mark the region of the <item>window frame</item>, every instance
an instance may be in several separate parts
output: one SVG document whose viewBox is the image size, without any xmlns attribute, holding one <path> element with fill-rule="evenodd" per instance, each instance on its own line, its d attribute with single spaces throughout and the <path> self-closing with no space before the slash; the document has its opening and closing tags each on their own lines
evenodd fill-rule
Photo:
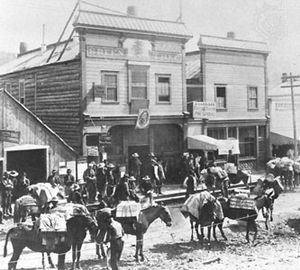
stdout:
<svg viewBox="0 0 300 270">
<path fill-rule="evenodd" d="M 156 95 L 156 103 L 159 104 L 171 104 L 171 95 L 172 83 L 171 74 L 167 74 L 157 73 L 155 75 L 155 79 Z M 159 98 L 160 96 L 158 92 L 159 91 L 158 87 L 159 83 L 158 81 L 160 77 L 164 78 L 168 78 L 169 79 L 169 83 L 168 92 L 169 101 L 160 101 Z"/>
<path fill-rule="evenodd" d="M 128 89 L 129 93 L 128 94 L 129 102 L 131 102 L 131 100 L 147 100 L 149 96 L 149 74 L 150 66 L 146 65 L 128 65 Z M 133 97 L 132 94 L 132 71 L 136 70 L 140 70 L 138 69 L 144 69 L 146 72 L 146 80 L 147 80 L 145 85 L 146 89 L 145 98 L 141 98 Z"/>
<path fill-rule="evenodd" d="M 101 103 L 110 104 L 118 104 L 119 102 L 119 72 L 117 71 L 113 71 L 101 70 L 101 87 L 102 85 L 105 89 L 105 98 L 101 98 Z M 111 75 L 116 76 L 116 91 L 115 96 L 116 94 L 116 100 L 111 100 L 107 99 L 107 88 L 109 88 L 108 86 L 104 84 L 106 75 L 113 76 Z"/>
<path fill-rule="evenodd" d="M 248 111 L 255 111 L 259 110 L 258 97 L 258 87 L 253 85 L 248 85 L 247 88 L 247 107 Z M 256 97 L 255 99 L 250 97 L 250 90 L 252 89 L 255 88 L 256 90 Z M 256 100 L 256 107 L 254 108 L 250 107 L 250 100 Z"/>
<path fill-rule="evenodd" d="M 26 89 L 25 84 L 25 79 L 19 79 L 19 101 L 21 104 L 25 104 L 26 96 L 26 92 L 25 94 Z M 24 93 L 21 93 L 21 84 L 23 84 L 23 90 L 22 92 Z M 21 95 L 22 94 L 24 95 Z"/>
<path fill-rule="evenodd" d="M 218 83 L 214 85 L 215 90 L 215 94 L 216 110 L 219 111 L 227 111 L 227 105 L 228 107 L 227 100 L 227 85 L 225 84 L 220 84 Z M 217 88 L 221 87 L 219 88 L 225 88 L 224 107 L 218 107 L 218 106 L 217 97 L 218 99 L 217 92 Z"/>
</svg>

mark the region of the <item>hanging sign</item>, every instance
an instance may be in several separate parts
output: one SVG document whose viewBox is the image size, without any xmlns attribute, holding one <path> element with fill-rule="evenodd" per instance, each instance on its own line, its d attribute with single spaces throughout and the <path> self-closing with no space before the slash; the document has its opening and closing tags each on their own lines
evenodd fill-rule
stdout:
<svg viewBox="0 0 300 270">
<path fill-rule="evenodd" d="M 11 142 L 11 143 L 15 143 L 19 144 L 20 140 L 20 133 L 19 131 L 5 130 L 0 130 L 0 141 Z"/>
<path fill-rule="evenodd" d="M 137 119 L 136 126 L 135 128 L 138 129 L 143 129 L 148 127 L 150 122 L 150 114 L 148 109 L 139 109 L 139 111 Z"/>
</svg>

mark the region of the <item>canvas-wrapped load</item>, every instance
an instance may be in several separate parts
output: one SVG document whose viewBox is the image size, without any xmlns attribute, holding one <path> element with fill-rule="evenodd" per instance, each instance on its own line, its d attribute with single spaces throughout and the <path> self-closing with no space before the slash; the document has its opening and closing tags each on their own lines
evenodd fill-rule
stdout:
<svg viewBox="0 0 300 270">
<path fill-rule="evenodd" d="M 226 163 L 224 166 L 224 170 L 229 174 L 237 174 L 237 168 L 234 163 Z"/>
<path fill-rule="evenodd" d="M 53 188 L 50 183 L 36 183 L 38 184 L 31 185 L 29 186 L 29 190 L 30 190 L 34 193 L 37 198 L 39 205 L 44 205 L 51 201 L 54 197 L 56 197 L 59 192 L 60 192 L 58 188 Z"/>
<path fill-rule="evenodd" d="M 215 167 L 211 167 L 209 168 L 210 172 L 216 175 L 218 175 L 219 178 L 222 179 L 226 177 L 228 177 L 228 176 L 225 170 L 224 171 L 221 167 L 217 166 Z"/>
<path fill-rule="evenodd" d="M 254 199 L 250 198 L 249 198 L 246 196 L 233 196 L 229 198 L 229 206 L 230 208 L 243 209 L 252 210 L 256 210 L 255 202 Z"/>
<path fill-rule="evenodd" d="M 285 157 L 281 158 L 281 159 L 279 163 L 279 167 L 284 170 L 288 170 L 291 166 L 293 166 L 294 161 L 288 158 L 288 157 Z"/>
<path fill-rule="evenodd" d="M 122 201 L 117 205 L 116 212 L 116 217 L 137 217 L 139 213 L 141 210 L 141 204 L 134 201 Z"/>
<path fill-rule="evenodd" d="M 22 205 L 25 206 L 36 206 L 37 204 L 36 198 L 35 200 L 32 196 L 28 195 L 25 195 L 16 200 L 16 202 L 17 202 Z"/>
<path fill-rule="evenodd" d="M 294 166 L 293 166 L 296 173 L 300 173 L 300 161 L 295 161 L 294 164 Z"/>
<path fill-rule="evenodd" d="M 277 159 L 273 159 L 267 162 L 267 164 L 266 164 L 268 168 L 273 169 L 277 166 L 279 166 L 280 160 L 280 158 L 275 158 Z"/>
<path fill-rule="evenodd" d="M 42 232 L 63 232 L 67 231 L 66 222 L 66 220 L 64 214 L 63 214 L 56 212 L 55 213 L 43 214 L 42 213 L 39 219 L 39 230 Z"/>
</svg>

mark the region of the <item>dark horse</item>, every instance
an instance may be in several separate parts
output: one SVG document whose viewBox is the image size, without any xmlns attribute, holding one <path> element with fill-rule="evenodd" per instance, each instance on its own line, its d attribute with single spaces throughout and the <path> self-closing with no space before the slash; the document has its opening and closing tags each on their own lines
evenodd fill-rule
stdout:
<svg viewBox="0 0 300 270">
<path fill-rule="evenodd" d="M 4 247 L 4 258 L 7 254 L 7 247 L 8 239 L 10 238 L 13 248 L 13 254 L 10 261 L 8 265 L 8 270 L 15 270 L 16 268 L 17 262 L 24 248 L 27 247 L 33 251 L 45 253 L 49 254 L 53 252 L 58 254 L 58 270 L 62 270 L 65 269 L 65 256 L 66 252 L 72 248 L 73 261 L 72 264 L 72 268 L 73 270 L 75 265 L 76 253 L 77 257 L 76 267 L 79 268 L 80 251 L 83 241 L 86 236 L 86 231 L 88 228 L 92 235 L 96 234 L 97 229 L 97 225 L 94 221 L 90 216 L 79 215 L 73 217 L 67 221 L 67 232 L 61 235 L 59 243 L 51 246 L 51 247 L 42 244 L 42 238 L 41 233 L 37 232 L 32 226 L 15 227 L 9 230 L 6 236 L 6 239 Z"/>
<path fill-rule="evenodd" d="M 212 227 L 215 221 L 214 213 L 215 211 L 215 202 L 213 201 L 207 201 L 203 206 L 200 213 L 199 219 L 189 213 L 190 222 L 191 226 L 191 241 L 193 241 L 193 232 L 194 228 L 198 239 L 199 240 L 203 240 L 204 236 L 203 228 L 207 226 L 208 231 L 207 234 L 208 241 L 210 242 L 211 230 Z M 221 224 L 219 223 L 218 225 L 221 233 L 224 239 L 227 240 L 227 239 L 223 231 Z M 201 235 L 200 235 L 198 230 L 199 224 L 201 227 Z M 214 236 L 216 240 L 215 233 L 214 235 Z"/>
<path fill-rule="evenodd" d="M 248 243 L 249 241 L 249 233 L 251 225 L 254 230 L 254 236 L 253 241 L 255 241 L 257 234 L 257 226 L 256 221 L 255 221 L 258 215 L 258 213 L 257 209 L 245 209 L 231 208 L 229 205 L 229 200 L 228 200 L 224 198 L 220 198 L 218 199 L 221 204 L 224 216 L 230 219 L 237 220 L 245 221 L 247 222 L 246 233 L 246 239 Z M 221 226 L 218 226 L 223 236 L 223 234 L 221 228 L 222 228 L 224 219 L 222 220 L 216 219 L 213 228 L 213 234 L 215 239 L 216 239 L 215 228 L 217 224 L 221 224 Z"/>
<path fill-rule="evenodd" d="M 140 216 L 137 221 L 133 221 L 132 218 L 121 218 L 115 217 L 115 210 L 111 212 L 115 220 L 121 223 L 123 229 L 126 234 L 136 235 L 136 249 L 135 258 L 138 263 L 139 259 L 139 254 L 142 262 L 144 260 L 143 249 L 143 236 L 153 221 L 159 218 L 168 226 L 171 226 L 172 222 L 171 216 L 169 210 L 164 206 L 156 205 L 158 206 L 152 206 L 148 208 L 141 210 Z M 97 213 L 96 217 L 98 222 L 99 223 L 98 219 L 102 216 Z"/>
</svg>

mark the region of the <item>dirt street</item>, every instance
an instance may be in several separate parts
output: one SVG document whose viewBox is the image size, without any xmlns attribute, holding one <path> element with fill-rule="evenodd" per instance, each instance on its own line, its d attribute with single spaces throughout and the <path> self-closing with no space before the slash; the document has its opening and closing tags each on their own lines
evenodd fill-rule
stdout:
<svg viewBox="0 0 300 270">
<path fill-rule="evenodd" d="M 219 242 L 212 241 L 210 247 L 206 241 L 202 244 L 197 241 L 190 242 L 190 227 L 188 219 L 184 218 L 177 207 L 170 207 L 173 220 L 173 227 L 167 228 L 159 219 L 154 222 L 145 236 L 144 245 L 144 252 L 146 260 L 138 264 L 134 262 L 135 240 L 134 236 L 125 236 L 125 249 L 121 259 L 121 269 L 127 270 L 166 269 L 252 269 L 300 269 L 300 249 L 299 245 L 300 237 L 300 188 L 295 191 L 282 194 L 275 203 L 274 216 L 274 220 L 271 224 L 271 229 L 266 232 L 261 213 L 258 219 L 259 230 L 257 239 L 255 243 L 248 244 L 245 239 L 245 227 L 235 221 L 225 220 L 224 225 L 228 241 L 223 241 L 218 233 Z M 97 261 L 95 253 L 95 244 L 91 243 L 87 240 L 83 246 L 82 261 L 82 268 L 94 270 L 99 269 L 105 269 L 104 263 Z M 25 250 L 20 259 L 18 265 L 18 269 L 37 269 L 42 267 L 40 254 Z M 9 244 L 8 252 L 9 254 L 7 258 L 0 257 L 0 269 L 7 269 L 7 264 L 11 255 L 11 245 Z M 69 252 L 66 258 L 68 267 L 71 260 L 71 253 Z M 4 241 L 0 240 L 1 256 Z M 56 260 L 56 256 L 54 254 L 52 257 Z"/>
</svg>

